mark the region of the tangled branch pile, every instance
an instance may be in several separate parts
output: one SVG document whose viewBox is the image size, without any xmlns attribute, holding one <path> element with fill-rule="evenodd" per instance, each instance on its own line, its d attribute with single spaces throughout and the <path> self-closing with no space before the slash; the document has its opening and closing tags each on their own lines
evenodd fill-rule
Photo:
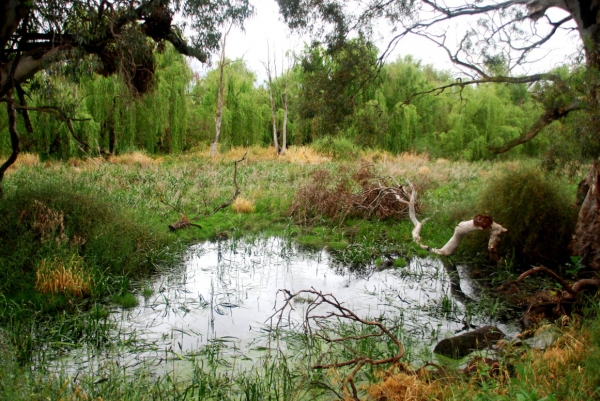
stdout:
<svg viewBox="0 0 600 401">
<path fill-rule="evenodd" d="M 306 224 L 321 217 L 340 220 L 342 223 L 346 217 L 374 218 L 380 220 L 392 218 L 399 219 L 407 217 L 410 194 L 391 177 L 381 177 L 377 176 L 372 165 L 364 164 L 357 170 L 353 171 L 347 167 L 342 167 L 336 172 L 320 169 L 315 171 L 310 182 L 296 192 L 289 212 L 298 222 Z"/>
</svg>

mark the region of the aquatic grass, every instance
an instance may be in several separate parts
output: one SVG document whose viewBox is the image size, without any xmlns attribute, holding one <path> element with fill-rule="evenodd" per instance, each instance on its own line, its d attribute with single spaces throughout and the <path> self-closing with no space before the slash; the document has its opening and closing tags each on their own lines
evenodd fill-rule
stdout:
<svg viewBox="0 0 600 401">
<path fill-rule="evenodd" d="M 80 386 L 79 394 L 108 399 L 270 399 L 328 398 L 333 394 L 325 385 L 337 388 L 346 371 L 316 372 L 309 366 L 325 354 L 332 358 L 351 355 L 347 352 L 330 349 L 326 343 L 302 333 L 279 333 L 285 346 L 282 350 L 273 349 L 264 359 L 251 355 L 243 355 L 230 344 L 214 346 L 205 351 L 181 353 L 176 344 L 167 354 L 168 366 L 186 366 L 185 374 L 180 377 L 157 373 L 142 365 L 139 370 L 115 368 L 115 364 L 70 377 L 68 386 L 62 387 L 68 375 L 43 372 L 48 365 L 30 363 L 38 358 L 48 360 L 76 347 L 109 347 L 117 345 L 129 350 L 151 348 L 139 338 L 116 339 L 111 327 L 105 302 L 120 294 L 131 293 L 144 292 L 145 279 L 177 258 L 172 255 L 186 243 L 229 236 L 234 238 L 267 232 L 286 236 L 282 243 L 290 243 L 294 237 L 320 250 L 324 245 L 333 250 L 333 266 L 354 268 L 364 275 L 373 273 L 373 260 L 398 256 L 407 261 L 414 255 L 428 253 L 411 243 L 411 223 L 395 223 L 347 219 L 343 224 L 333 224 L 324 218 L 314 227 L 298 227 L 287 214 L 295 189 L 308 181 L 316 167 L 333 171 L 338 165 L 327 158 L 320 158 L 309 150 L 288 153 L 290 159 L 269 154 L 270 149 L 254 149 L 238 171 L 243 197 L 255 201 L 255 213 L 237 213 L 230 207 L 213 216 L 198 218 L 203 228 L 167 233 L 167 226 L 180 217 L 180 212 L 163 203 L 160 198 L 191 215 L 204 211 L 232 194 L 231 162 L 243 154 L 244 149 L 226 153 L 214 160 L 200 154 L 169 156 L 150 162 L 89 160 L 82 163 L 38 163 L 20 165 L 6 177 L 5 187 L 8 203 L 41 193 L 45 205 L 64 214 L 67 237 L 93 232 L 95 236 L 81 235 L 87 242 L 83 245 L 46 241 L 41 248 L 39 235 L 31 232 L 26 224 L 17 225 L 21 207 L 7 208 L 1 200 L 2 212 L 9 211 L 9 217 L 0 214 L 0 232 L 5 221 L 10 222 L 13 231 L 0 233 L 9 245 L 0 248 L 0 258 L 14 268 L 1 271 L 3 293 L 15 298 L 6 300 L 0 311 L 1 341 L 7 340 L 10 356 L 24 368 L 0 368 L 0 385 L 9 399 L 29 399 L 33 393 L 51 399 L 72 397 Z M 467 211 L 480 185 L 506 163 L 481 162 L 474 164 L 432 159 L 423 155 L 407 154 L 396 156 L 380 153 L 370 156 L 378 171 L 391 175 L 400 182 L 407 176 L 417 184 L 423 204 L 423 217 L 432 217 L 423 230 L 424 238 L 434 244 L 445 243 L 459 218 L 451 209 L 464 201 L 461 211 Z M 90 297 L 72 306 L 64 293 L 45 298 L 26 291 L 35 285 L 35 267 L 57 255 L 67 262 L 73 253 L 80 255 L 93 276 Z M 410 339 L 440 334 L 440 327 L 421 323 L 417 319 L 419 306 L 411 305 L 393 314 L 378 317 L 398 326 L 396 332 L 407 347 L 407 362 L 430 360 L 428 344 Z M 531 392 L 532 379 L 527 378 L 518 390 L 499 390 L 485 380 L 486 390 L 475 390 L 460 382 L 455 387 L 441 389 L 441 394 L 466 398 L 479 392 L 490 397 L 505 394 L 518 395 L 520 390 Z M 392 271 L 428 281 L 445 274 L 411 261 L 408 267 Z M 387 342 L 353 344 L 363 352 L 383 355 L 391 351 Z M 364 385 L 378 381 L 377 370 L 362 373 L 360 379 Z M 341 333 L 361 333 L 360 328 L 331 327 Z M 479 251 L 471 249 L 461 253 L 457 259 L 471 257 Z M 594 362 L 580 366 L 593 377 Z M 244 372 L 241 367 L 246 362 L 257 368 L 254 372 Z M 114 227 L 97 227 L 106 217 Z M 381 298 L 383 302 L 401 294 L 392 292 Z M 291 351 L 283 361 L 277 354 L 281 351 Z M 18 248 L 20 253 L 7 253 L 8 246 Z M 452 313 L 462 313 L 457 304 L 452 304 Z M 468 312 L 472 318 L 479 313 L 473 306 Z M 443 300 L 436 299 L 434 304 L 443 310 Z M 227 278 L 228 271 L 223 269 L 216 273 Z M 69 206 L 69 197 L 81 206 Z M 501 308 L 490 301 L 489 309 Z M 31 365 L 42 370 L 31 373 Z M 23 377 L 5 373 L 13 370 Z M 134 242 L 120 237 L 136 237 Z"/>
<path fill-rule="evenodd" d="M 117 295 L 112 298 L 113 303 L 114 302 L 123 308 L 127 309 L 135 307 L 139 305 L 139 301 L 135 295 L 129 292 L 125 292 L 127 293 Z"/>
</svg>

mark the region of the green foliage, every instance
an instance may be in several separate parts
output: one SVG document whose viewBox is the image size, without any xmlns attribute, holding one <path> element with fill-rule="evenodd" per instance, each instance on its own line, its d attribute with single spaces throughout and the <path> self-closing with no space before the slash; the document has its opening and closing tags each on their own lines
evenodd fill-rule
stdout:
<svg viewBox="0 0 600 401">
<path fill-rule="evenodd" d="M 492 216 L 494 220 L 509 230 L 502 239 L 500 247 L 500 254 L 513 256 L 523 263 L 532 264 L 537 263 L 555 265 L 566 261 L 569 254 L 568 247 L 577 217 L 577 210 L 571 206 L 574 202 L 574 193 L 567 183 L 558 176 L 545 174 L 535 167 L 523 166 L 515 169 L 508 169 L 489 179 L 480 194 L 476 210 L 480 213 Z"/>
<path fill-rule="evenodd" d="M 114 296 L 112 300 L 123 308 L 128 309 L 126 308 L 131 308 L 135 307 L 139 305 L 139 302 L 135 295 L 129 292 L 128 292 Z"/>
<path fill-rule="evenodd" d="M 362 38 L 347 41 L 329 52 L 318 44 L 305 48 L 300 61 L 302 72 L 301 77 L 301 87 L 296 107 L 303 124 L 306 138 L 314 139 L 323 135 L 330 135 L 334 136 L 344 131 L 348 123 L 347 119 L 353 114 L 356 107 L 368 100 L 368 91 L 374 84 L 373 78 L 377 51 L 373 44 Z"/>
<path fill-rule="evenodd" d="M 0 235 L 3 239 L 0 245 L 0 291 L 8 296 L 31 292 L 35 283 L 37 266 L 44 259 L 56 256 L 67 261 L 74 255 L 82 256 L 93 279 L 92 296 L 102 297 L 105 291 L 110 291 L 106 281 L 109 275 L 135 277 L 152 271 L 159 260 L 154 260 L 154 253 L 170 242 L 165 235 L 159 234 L 137 222 L 135 217 L 117 204 L 92 195 L 84 188 L 77 188 L 57 182 L 23 182 L 16 191 L 7 194 L 0 202 Z"/>
<path fill-rule="evenodd" d="M 342 136 L 338 137 L 326 136 L 316 140 L 312 143 L 312 147 L 318 152 L 324 155 L 340 160 L 349 160 L 356 159 L 360 153 L 360 148 L 349 139 Z"/>
</svg>

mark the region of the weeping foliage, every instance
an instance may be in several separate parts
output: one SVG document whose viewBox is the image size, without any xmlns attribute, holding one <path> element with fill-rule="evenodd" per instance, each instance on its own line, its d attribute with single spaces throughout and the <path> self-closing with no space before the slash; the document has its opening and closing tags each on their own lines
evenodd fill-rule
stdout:
<svg viewBox="0 0 600 401">
<path fill-rule="evenodd" d="M 329 149 L 364 147 L 386 150 L 396 154 L 409 151 L 425 152 L 437 157 L 474 161 L 496 157 L 489 150 L 523 134 L 541 113 L 543 103 L 553 102 L 553 96 L 568 96 L 541 85 L 492 84 L 451 88 L 426 95 L 414 95 L 448 84 L 453 80 L 447 72 L 438 71 L 409 57 L 399 58 L 375 70 L 376 49 L 364 39 L 355 39 L 329 51 L 318 45 L 307 46 L 294 66 L 273 78 L 278 136 L 282 134 L 284 114 L 283 93 L 287 91 L 289 102 L 286 130 L 288 143 L 298 145 L 313 144 L 326 153 L 346 153 Z M 38 75 L 25 89 L 32 94 L 28 100 L 30 106 L 56 105 L 64 114 L 29 112 L 34 132 L 28 132 L 23 117 L 19 117 L 18 128 L 21 133 L 23 150 L 51 157 L 67 158 L 106 151 L 113 154 L 142 149 L 150 153 L 175 153 L 208 145 L 214 137 L 219 72 L 216 68 L 201 76 L 193 76 L 183 57 L 167 45 L 163 52 L 155 54 L 155 74 L 151 91 L 143 96 L 133 96 L 120 78 L 96 76 L 82 67 L 78 73 L 46 72 Z M 256 85 L 257 75 L 241 60 L 229 60 L 224 71 L 224 100 L 220 147 L 261 145 L 269 146 L 273 140 L 269 93 L 264 84 Z M 566 160 L 578 160 L 597 151 L 597 144 L 589 138 L 579 115 L 572 113 L 563 123 L 555 122 L 531 142 L 513 149 L 501 158 L 544 155 L 548 169 L 567 165 Z M 583 83 L 590 79 L 579 71 L 557 70 L 565 79 Z M 76 141 L 67 128 L 65 114 L 71 118 L 77 135 L 88 147 Z M 10 141 L 6 134 L 0 137 L 0 154 L 10 153 Z M 7 131 L 6 113 L 0 113 L 0 130 Z"/>
<path fill-rule="evenodd" d="M 270 110 L 268 104 L 268 94 L 261 88 L 253 87 L 257 76 L 248 69 L 243 60 L 228 61 L 225 68 L 224 85 L 224 101 L 221 132 L 220 136 L 221 146 L 247 146 L 257 144 L 268 143 L 269 133 Z M 215 131 L 215 122 L 219 75 L 219 71 L 215 69 L 196 81 L 191 91 L 192 105 L 192 125 L 197 131 L 196 138 L 198 142 L 208 143 L 213 139 Z"/>
</svg>

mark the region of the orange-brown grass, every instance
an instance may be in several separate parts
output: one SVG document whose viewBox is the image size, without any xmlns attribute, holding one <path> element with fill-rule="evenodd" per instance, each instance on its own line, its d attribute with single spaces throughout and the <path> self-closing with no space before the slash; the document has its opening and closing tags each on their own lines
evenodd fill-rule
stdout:
<svg viewBox="0 0 600 401">
<path fill-rule="evenodd" d="M 544 350 L 532 349 L 524 353 L 515 353 L 506 361 L 514 367 L 512 375 L 504 365 L 499 374 L 490 378 L 488 370 L 483 369 L 470 376 L 462 375 L 462 379 L 427 383 L 412 377 L 408 378 L 393 376 L 371 386 L 368 391 L 372 398 L 380 400 L 429 400 L 442 399 L 446 400 L 463 399 L 482 393 L 487 397 L 506 397 L 521 390 L 528 392 L 534 390 L 540 399 L 553 394 L 562 393 L 564 398 L 556 399 L 587 399 L 586 392 L 590 394 L 595 390 L 592 386 L 587 386 L 583 368 L 586 358 L 592 351 L 589 345 L 589 333 L 581 330 L 580 326 L 575 325 L 567 330 L 550 346 Z M 482 381 L 495 380 L 496 385 L 481 386 Z"/>
<path fill-rule="evenodd" d="M 318 165 L 324 163 L 330 162 L 331 158 L 327 156 L 324 156 L 316 152 L 313 148 L 304 146 L 290 146 L 284 155 L 279 158 L 291 163 L 299 164 Z"/>
<path fill-rule="evenodd" d="M 425 380 L 421 379 L 417 376 L 404 373 L 389 375 L 380 382 L 369 386 L 367 392 L 373 400 L 397 401 L 438 400 L 443 399 L 443 393 L 435 382 L 429 383 Z"/>
<path fill-rule="evenodd" d="M 235 147 L 230 149 L 223 153 L 218 152 L 213 159 L 217 161 L 228 160 L 226 161 L 239 160 L 246 154 L 249 161 L 274 161 L 278 160 L 296 164 L 300 164 L 317 165 L 331 161 L 331 158 L 318 154 L 315 150 L 310 147 L 302 146 L 291 146 L 287 148 L 285 155 L 276 155 L 274 147 L 267 147 L 254 146 L 250 147 Z M 197 157 L 210 158 L 210 148 L 206 148 L 194 153 Z"/>
<path fill-rule="evenodd" d="M 133 152 L 115 156 L 110 156 L 108 159 L 109 162 L 114 164 L 133 165 L 137 165 L 141 167 L 147 167 L 156 164 L 158 161 L 147 155 L 141 152 Z"/>
<path fill-rule="evenodd" d="M 40 162 L 38 154 L 26 153 L 20 153 L 15 163 L 8 168 L 7 174 L 12 171 L 24 166 L 28 166 L 28 167 L 37 165 Z"/>
<path fill-rule="evenodd" d="M 90 278 L 84 270 L 83 258 L 74 255 L 66 262 L 59 258 L 49 259 L 43 259 L 36 273 L 35 291 L 45 293 L 67 293 L 77 297 L 81 297 L 90 293 Z"/>
<path fill-rule="evenodd" d="M 255 210 L 255 206 L 254 202 L 243 197 L 237 197 L 231 206 L 233 210 L 237 213 L 253 213 Z"/>
</svg>

